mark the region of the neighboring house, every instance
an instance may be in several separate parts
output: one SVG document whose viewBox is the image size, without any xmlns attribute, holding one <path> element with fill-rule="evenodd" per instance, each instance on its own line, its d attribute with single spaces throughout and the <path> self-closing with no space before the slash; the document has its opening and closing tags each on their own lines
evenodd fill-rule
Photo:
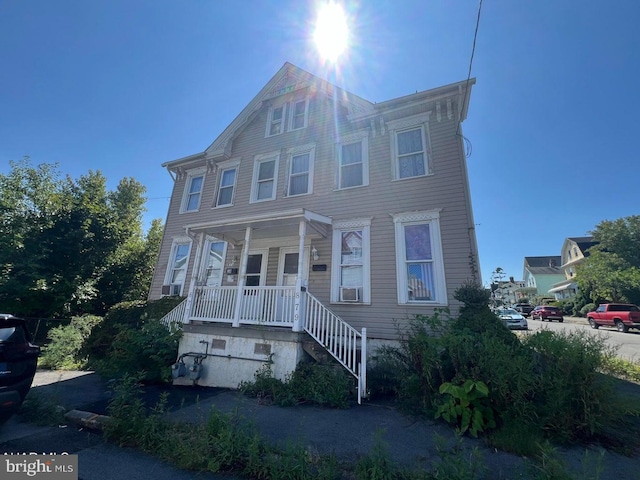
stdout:
<svg viewBox="0 0 640 480">
<path fill-rule="evenodd" d="M 288 375 L 316 342 L 326 348 L 360 381 L 360 393 L 364 393 L 365 347 L 396 339 L 412 314 L 432 314 L 436 308 L 449 307 L 455 312 L 459 305 L 452 294 L 464 281 L 480 279 L 461 122 L 466 118 L 473 79 L 374 104 L 291 65 L 287 62 L 205 151 L 163 164 L 175 179 L 161 250 L 148 298 L 182 294 L 187 299 L 164 321 L 184 321 L 184 333 L 179 349 L 185 365 L 175 365 L 175 383 L 197 381 L 201 385 L 236 387 L 240 381 L 252 380 L 256 370 L 267 361 L 278 379 Z"/>
<path fill-rule="evenodd" d="M 586 237 L 570 237 L 565 239 L 562 249 L 561 260 L 561 267 L 564 271 L 565 278 L 551 287 L 549 292 L 554 294 L 557 300 L 572 298 L 576 295 L 578 288 L 574 278 L 578 267 L 589 254 L 588 249 L 599 243 L 590 236 Z"/>
<path fill-rule="evenodd" d="M 528 295 L 547 295 L 552 286 L 565 278 L 563 269 L 561 267 L 561 256 L 538 256 L 534 257 L 524 257 L 523 280 L 525 284 L 524 288 L 519 291 Z"/>
<path fill-rule="evenodd" d="M 521 291 L 526 285 L 524 281 L 518 281 L 514 280 L 514 277 L 510 277 L 509 281 L 499 281 L 491 284 L 492 298 L 495 300 L 499 300 L 505 305 L 511 305 L 517 303 L 524 296 Z"/>
</svg>

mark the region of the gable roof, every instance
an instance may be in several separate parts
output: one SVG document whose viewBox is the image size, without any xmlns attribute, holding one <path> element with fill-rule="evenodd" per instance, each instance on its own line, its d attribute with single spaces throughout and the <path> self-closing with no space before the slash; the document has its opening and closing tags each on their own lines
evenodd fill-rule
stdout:
<svg viewBox="0 0 640 480">
<path fill-rule="evenodd" d="M 538 275 L 547 274 L 559 274 L 564 275 L 563 270 L 560 268 L 561 264 L 561 256 L 537 256 L 533 257 L 524 257 L 524 264 L 525 270 L 528 270 L 532 275 L 540 274 Z"/>
<path fill-rule="evenodd" d="M 363 113 L 374 111 L 373 103 L 338 87 L 286 61 L 280 69 L 230 124 L 205 151 L 208 157 L 228 156 L 231 142 L 243 126 L 252 120 L 255 114 L 261 109 L 265 102 L 284 94 L 308 88 L 323 91 L 337 99 L 348 109 L 349 113 Z"/>
<path fill-rule="evenodd" d="M 588 249 L 598 244 L 599 242 L 594 240 L 594 237 L 590 236 L 583 237 L 570 237 L 567 239 L 572 241 L 576 244 L 586 258 L 589 254 Z"/>
<path fill-rule="evenodd" d="M 345 90 L 286 61 L 278 71 L 251 101 L 210 145 L 204 152 L 199 153 L 161 164 L 170 170 L 182 171 L 187 164 L 205 161 L 208 167 L 213 167 L 213 163 L 230 158 L 233 141 L 247 124 L 252 121 L 262 108 L 267 105 L 276 97 L 305 89 L 315 92 L 321 91 L 333 98 L 348 110 L 348 118 L 352 121 L 362 120 L 418 102 L 431 101 L 459 94 L 461 99 L 458 113 L 458 121 L 462 122 L 466 117 L 469 101 L 471 86 L 475 84 L 475 78 L 447 85 L 378 103 L 374 103 Z M 449 115 L 449 106 L 448 102 L 447 109 Z"/>
</svg>

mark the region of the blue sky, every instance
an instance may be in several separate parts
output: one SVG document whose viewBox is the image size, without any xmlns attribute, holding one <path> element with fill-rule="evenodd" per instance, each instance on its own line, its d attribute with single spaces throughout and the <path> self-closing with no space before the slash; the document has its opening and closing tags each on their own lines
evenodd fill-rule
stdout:
<svg viewBox="0 0 640 480">
<path fill-rule="evenodd" d="M 58 162 L 62 172 L 76 178 L 92 169 L 102 171 L 113 189 L 121 178 L 132 176 L 147 187 L 147 220 L 165 218 L 173 182 L 160 163 L 204 151 L 286 61 L 376 102 L 466 79 L 479 2 L 468 0 L 429 0 L 347 1 L 354 44 L 334 71 L 321 64 L 311 41 L 316 1 L 115 0 L 0 0 L 0 172 L 8 172 L 9 162 L 30 155 L 33 164 Z M 483 279 L 486 283 L 495 267 L 502 267 L 507 275 L 521 278 L 524 256 L 559 255 L 565 237 L 584 235 L 602 220 L 639 214 L 638 161 L 638 72 L 640 68 L 640 1 L 540 0 L 535 2 L 484 0 L 472 73 L 477 78 L 463 132 L 472 146 L 468 164 Z"/>
</svg>

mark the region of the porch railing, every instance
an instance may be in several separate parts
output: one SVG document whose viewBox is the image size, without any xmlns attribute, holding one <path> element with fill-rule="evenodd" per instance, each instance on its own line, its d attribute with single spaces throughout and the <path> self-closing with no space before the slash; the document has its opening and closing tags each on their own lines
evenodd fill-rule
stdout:
<svg viewBox="0 0 640 480">
<path fill-rule="evenodd" d="M 362 397 L 366 397 L 366 360 L 367 356 L 366 347 L 366 328 L 362 328 L 362 333 L 359 332 L 337 315 L 332 312 L 315 297 L 306 291 L 306 310 L 304 328 L 307 333 L 319 343 L 345 368 L 358 380 L 358 402 L 360 403 Z"/>
<path fill-rule="evenodd" d="M 293 326 L 296 287 L 272 286 L 261 286 L 259 287 L 244 287 L 241 296 L 238 322 L 242 324 L 257 324 L 273 326 Z M 199 286 L 194 288 L 194 295 L 189 318 L 191 320 L 224 322 L 233 323 L 236 315 L 236 304 L 238 300 L 237 287 L 230 286 L 224 287 L 213 287 Z"/>
<path fill-rule="evenodd" d="M 183 323 L 186 305 L 186 299 L 185 299 L 171 310 L 169 313 L 162 317 L 160 321 L 171 331 L 177 328 L 177 326 Z"/>
</svg>

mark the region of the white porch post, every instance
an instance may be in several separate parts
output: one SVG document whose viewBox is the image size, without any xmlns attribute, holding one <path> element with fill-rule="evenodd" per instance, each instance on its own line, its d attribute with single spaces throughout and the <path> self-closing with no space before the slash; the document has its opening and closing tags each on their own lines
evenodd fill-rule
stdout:
<svg viewBox="0 0 640 480">
<path fill-rule="evenodd" d="M 196 245 L 196 254 L 194 259 L 194 263 L 192 267 L 192 275 L 189 284 L 189 288 L 185 305 L 185 310 L 183 320 L 182 320 L 184 324 L 188 324 L 191 314 L 193 305 L 195 289 L 200 269 L 200 261 L 202 254 L 202 250 L 204 247 L 204 233 L 200 233 L 195 241 Z"/>
<path fill-rule="evenodd" d="M 306 221 L 302 218 L 299 223 L 299 239 L 298 260 L 298 264 L 294 305 L 294 318 L 292 331 L 297 332 L 303 331 L 304 323 L 304 319 L 302 318 L 301 301 L 301 296 L 302 278 L 304 262 L 304 248 L 306 233 Z"/>
<path fill-rule="evenodd" d="M 252 227 L 248 226 L 245 231 L 245 240 L 243 248 L 241 252 L 240 271 L 238 277 L 235 311 L 232 326 L 235 327 L 239 327 L 243 300 L 243 291 L 245 284 L 247 264 L 248 262 L 248 255 L 252 231 Z"/>
</svg>

